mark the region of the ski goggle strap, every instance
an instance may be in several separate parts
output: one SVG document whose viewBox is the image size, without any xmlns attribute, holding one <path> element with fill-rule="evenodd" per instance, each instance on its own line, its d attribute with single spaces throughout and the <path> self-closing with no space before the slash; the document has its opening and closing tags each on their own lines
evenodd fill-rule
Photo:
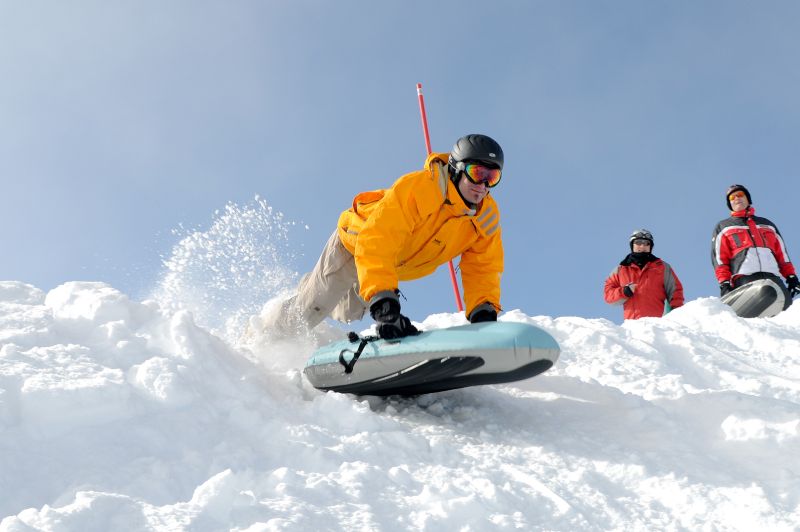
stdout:
<svg viewBox="0 0 800 532">
<path fill-rule="evenodd" d="M 487 187 L 491 188 L 495 186 L 500 182 L 502 171 L 498 168 L 492 168 L 473 163 L 465 164 L 464 172 L 470 181 L 475 184 L 479 184 L 484 183 Z"/>
</svg>

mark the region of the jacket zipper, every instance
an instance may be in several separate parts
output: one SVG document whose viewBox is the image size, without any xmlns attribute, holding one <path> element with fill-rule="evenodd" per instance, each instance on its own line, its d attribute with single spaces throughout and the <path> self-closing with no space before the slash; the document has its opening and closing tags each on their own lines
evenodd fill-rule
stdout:
<svg viewBox="0 0 800 532">
<path fill-rule="evenodd" d="M 752 216 L 748 215 L 746 220 L 746 224 L 752 240 L 756 249 L 756 253 L 759 264 L 759 270 L 763 272 L 763 266 L 761 262 L 760 253 L 757 249 L 765 247 L 764 242 L 757 228 Z M 755 236 L 758 235 L 758 238 Z"/>
</svg>

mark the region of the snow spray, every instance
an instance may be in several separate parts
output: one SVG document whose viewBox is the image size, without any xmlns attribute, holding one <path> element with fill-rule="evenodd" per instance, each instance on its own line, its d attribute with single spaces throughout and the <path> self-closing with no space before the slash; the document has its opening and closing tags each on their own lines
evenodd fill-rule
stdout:
<svg viewBox="0 0 800 532">
<path fill-rule="evenodd" d="M 294 267 L 299 254 L 291 249 L 290 242 L 300 240 L 292 237 L 293 232 L 306 227 L 302 224 L 287 221 L 282 213 L 275 210 L 257 195 L 254 200 L 244 205 L 229 203 L 221 210 L 215 211 L 211 226 L 205 230 L 197 229 L 189 230 L 181 226 L 172 232 L 180 239 L 167 257 L 162 257 L 164 272 L 151 296 L 169 309 L 191 311 L 197 323 L 209 329 L 217 335 L 232 341 L 241 334 L 250 315 L 258 314 L 265 301 L 294 287 L 298 277 Z"/>
</svg>

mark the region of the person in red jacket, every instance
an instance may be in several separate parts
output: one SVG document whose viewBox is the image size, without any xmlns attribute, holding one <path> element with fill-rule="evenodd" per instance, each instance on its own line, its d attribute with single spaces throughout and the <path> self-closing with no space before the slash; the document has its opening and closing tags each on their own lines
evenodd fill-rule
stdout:
<svg viewBox="0 0 800 532">
<path fill-rule="evenodd" d="M 776 225 L 768 219 L 755 214 L 750 193 L 746 187 L 736 184 L 730 186 L 726 192 L 726 201 L 732 215 L 717 224 L 712 234 L 712 263 L 722 296 L 747 283 L 759 279 L 770 278 L 783 289 L 784 285 L 780 277 L 785 278 L 788 289 L 787 306 L 791 303 L 791 297 L 800 291 L 800 284 L 794 267 L 790 260 L 782 237 Z"/>
<path fill-rule="evenodd" d="M 660 317 L 670 310 L 682 306 L 684 302 L 683 287 L 675 272 L 668 263 L 652 254 L 654 242 L 652 234 L 644 228 L 631 233 L 629 241 L 631 251 L 610 274 L 605 282 L 604 297 L 608 304 L 616 305 L 623 304 L 624 319 L 636 319 L 644 317 Z"/>
</svg>

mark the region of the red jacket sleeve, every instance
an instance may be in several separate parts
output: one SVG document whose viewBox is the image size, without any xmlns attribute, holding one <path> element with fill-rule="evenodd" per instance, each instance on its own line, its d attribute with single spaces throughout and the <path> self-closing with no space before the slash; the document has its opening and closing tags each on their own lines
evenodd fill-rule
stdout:
<svg viewBox="0 0 800 532">
<path fill-rule="evenodd" d="M 620 267 L 616 267 L 609 275 L 605 282 L 604 293 L 604 300 L 609 304 L 616 305 L 623 304 L 627 298 L 625 296 L 620 282 L 618 273 Z"/>
</svg>

